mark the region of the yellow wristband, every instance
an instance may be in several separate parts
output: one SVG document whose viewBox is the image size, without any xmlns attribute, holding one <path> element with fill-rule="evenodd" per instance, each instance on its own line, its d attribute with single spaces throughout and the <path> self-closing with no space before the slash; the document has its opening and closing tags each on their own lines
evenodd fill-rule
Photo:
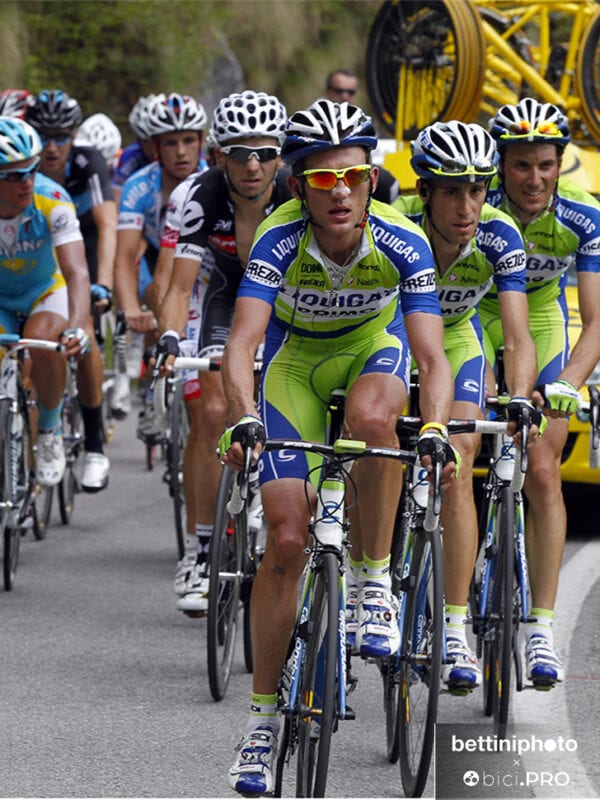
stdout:
<svg viewBox="0 0 600 800">
<path fill-rule="evenodd" d="M 421 435 L 428 430 L 434 429 L 441 433 L 445 436 L 447 436 L 447 430 L 446 426 L 440 423 L 434 422 L 428 422 L 423 425 L 419 431 L 419 435 Z"/>
</svg>

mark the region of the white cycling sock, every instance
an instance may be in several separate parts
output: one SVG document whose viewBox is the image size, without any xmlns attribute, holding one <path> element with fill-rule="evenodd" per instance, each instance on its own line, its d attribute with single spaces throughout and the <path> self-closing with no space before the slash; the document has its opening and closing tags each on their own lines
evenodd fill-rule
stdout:
<svg viewBox="0 0 600 800">
<path fill-rule="evenodd" d="M 528 639 L 535 635 L 540 635 L 546 638 L 552 644 L 554 643 L 553 632 L 553 625 L 554 611 L 552 610 L 534 607 L 530 611 L 530 617 L 536 621 L 527 623 L 526 630 Z"/>
<path fill-rule="evenodd" d="M 446 634 L 447 638 L 455 639 L 467 644 L 466 634 L 467 606 L 458 606 L 446 604 L 445 609 Z"/>
<path fill-rule="evenodd" d="M 275 734 L 278 734 L 280 725 L 279 718 L 277 711 L 277 694 L 260 694 L 253 691 L 251 695 L 250 712 L 247 725 L 247 733 L 253 732 L 257 727 L 265 725 L 271 728 Z"/>
</svg>

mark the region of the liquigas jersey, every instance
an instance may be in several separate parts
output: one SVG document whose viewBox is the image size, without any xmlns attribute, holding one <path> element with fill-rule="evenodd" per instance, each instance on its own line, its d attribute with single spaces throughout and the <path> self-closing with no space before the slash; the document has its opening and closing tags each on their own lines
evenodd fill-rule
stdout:
<svg viewBox="0 0 600 800">
<path fill-rule="evenodd" d="M 541 306 L 559 296 L 568 270 L 573 267 L 578 271 L 600 272 L 600 204 L 588 193 L 566 178 L 559 178 L 553 202 L 544 213 L 524 227 L 520 226 L 525 246 L 527 291 L 530 308 Z M 488 196 L 489 202 L 508 212 L 510 207 L 508 200 L 495 178 Z"/>
<path fill-rule="evenodd" d="M 439 315 L 440 311 L 436 293 L 432 253 L 426 238 L 419 228 L 389 205 L 373 200 L 358 250 L 345 267 L 333 264 L 321 251 L 302 213 L 299 200 L 291 200 L 280 206 L 259 226 L 238 296 L 259 298 L 274 306 L 266 338 L 271 341 L 293 335 L 316 341 L 331 339 L 347 341 L 360 340 L 382 330 L 393 332 L 397 325 L 403 330 L 403 315 L 420 311 Z"/>
<path fill-rule="evenodd" d="M 473 315 L 479 302 L 493 286 L 493 291 L 525 291 L 525 255 L 522 238 L 517 227 L 508 215 L 485 203 L 482 207 L 480 219 L 474 238 L 466 244 L 450 267 L 442 273 L 436 266 L 436 285 L 445 325 L 454 324 Z M 424 230 L 426 215 L 423 200 L 417 196 L 402 196 L 395 201 L 394 206 L 404 213 Z"/>
</svg>

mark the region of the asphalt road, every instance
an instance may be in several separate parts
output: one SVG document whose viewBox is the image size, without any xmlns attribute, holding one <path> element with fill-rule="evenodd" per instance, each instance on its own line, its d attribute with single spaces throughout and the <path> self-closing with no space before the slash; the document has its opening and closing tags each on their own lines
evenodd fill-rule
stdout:
<svg viewBox="0 0 600 800">
<path fill-rule="evenodd" d="M 205 622 L 189 619 L 176 610 L 172 582 L 176 556 L 170 504 L 160 462 L 152 472 L 146 471 L 143 447 L 134 437 L 135 419 L 118 424 L 116 435 L 108 450 L 112 465 L 109 489 L 97 495 L 78 495 L 71 525 L 62 526 L 55 507 L 47 539 L 39 543 L 28 537 L 23 542 L 15 590 L 0 595 L 0 797 L 233 797 L 225 779 L 235 745 L 245 724 L 250 683 L 239 652 L 227 697 L 216 704 L 209 693 L 205 653 Z M 596 752 L 600 723 L 600 635 L 597 622 L 600 609 L 600 533 L 586 522 L 580 537 L 570 533 L 562 579 L 557 634 L 566 662 L 567 684 L 549 693 L 523 692 L 514 699 L 515 729 L 575 740 L 578 748 L 560 761 L 570 780 L 558 795 L 553 787 L 528 786 L 526 796 L 600 797 L 600 769 Z M 360 680 L 351 701 L 358 719 L 342 723 L 334 738 L 328 794 L 338 797 L 402 797 L 398 766 L 387 763 L 380 683 L 376 667 L 358 661 L 354 669 Z M 439 723 L 465 724 L 464 731 L 492 730 L 482 714 L 480 693 L 467 698 L 441 697 Z M 425 796 L 434 797 L 434 769 Z M 584 501 L 597 506 L 598 489 Z M 477 790 L 465 790 L 464 797 L 479 797 Z M 444 795 L 445 780 L 436 787 L 438 796 Z M 540 765 L 531 757 L 532 770 Z"/>
</svg>

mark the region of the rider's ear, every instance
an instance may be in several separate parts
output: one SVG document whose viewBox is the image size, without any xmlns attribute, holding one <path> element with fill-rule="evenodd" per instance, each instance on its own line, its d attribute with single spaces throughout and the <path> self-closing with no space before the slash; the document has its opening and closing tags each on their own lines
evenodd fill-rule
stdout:
<svg viewBox="0 0 600 800">
<path fill-rule="evenodd" d="M 288 186 L 294 198 L 301 201 L 303 200 L 302 185 L 300 179 L 293 175 L 288 175 Z"/>
<path fill-rule="evenodd" d="M 428 184 L 424 181 L 419 179 L 417 183 L 417 190 L 419 195 L 423 200 L 427 200 L 429 196 L 429 188 Z"/>
</svg>

